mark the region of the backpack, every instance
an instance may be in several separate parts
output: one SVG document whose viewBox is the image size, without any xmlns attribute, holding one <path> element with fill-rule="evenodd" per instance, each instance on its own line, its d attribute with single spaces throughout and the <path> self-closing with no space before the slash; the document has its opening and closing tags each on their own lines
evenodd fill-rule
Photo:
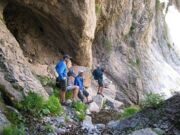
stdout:
<svg viewBox="0 0 180 135">
<path fill-rule="evenodd" d="M 98 69 L 93 70 L 92 74 L 95 80 L 97 80 L 101 78 L 103 73 L 102 73 L 101 69 L 100 69 L 96 68 Z"/>
</svg>

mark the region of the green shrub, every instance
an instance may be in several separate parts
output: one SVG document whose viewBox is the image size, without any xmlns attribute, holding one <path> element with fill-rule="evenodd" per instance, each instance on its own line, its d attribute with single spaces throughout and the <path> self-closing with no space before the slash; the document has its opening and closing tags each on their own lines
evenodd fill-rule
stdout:
<svg viewBox="0 0 180 135">
<path fill-rule="evenodd" d="M 77 117 L 79 121 L 83 121 L 85 119 L 86 115 L 86 113 L 81 111 L 76 111 L 76 117 Z"/>
<path fill-rule="evenodd" d="M 146 95 L 144 100 L 142 100 L 140 104 L 141 108 L 148 108 L 146 107 L 158 108 L 161 104 L 162 106 L 162 104 L 164 100 L 163 96 L 162 96 L 158 94 L 152 93 L 153 92 L 149 93 Z"/>
<path fill-rule="evenodd" d="M 45 129 L 46 133 L 53 133 L 54 132 L 54 128 L 49 124 L 47 124 L 46 126 L 45 124 Z"/>
<path fill-rule="evenodd" d="M 120 115 L 120 119 L 124 119 L 128 118 L 132 116 L 141 110 L 140 109 L 138 106 L 131 106 L 126 108 L 125 108 L 123 113 Z"/>
<path fill-rule="evenodd" d="M 39 95 L 33 92 L 30 92 L 28 96 L 26 96 L 24 100 L 17 105 L 20 110 L 24 112 L 30 113 L 32 116 L 36 117 L 40 117 L 44 115 L 61 115 L 63 112 L 63 108 L 59 102 L 59 98 L 53 95 L 49 97 L 50 98 L 46 101 Z"/>
<path fill-rule="evenodd" d="M 25 120 L 21 114 L 19 113 L 14 112 L 10 111 L 6 111 L 5 114 L 6 112 L 6 116 L 11 123 L 15 125 L 19 125 L 25 122 Z"/>
<path fill-rule="evenodd" d="M 66 99 L 72 99 L 73 95 L 73 92 L 71 91 L 67 92 L 66 93 Z"/>
<path fill-rule="evenodd" d="M 45 108 L 43 109 L 48 109 L 51 114 L 55 115 L 59 115 L 63 113 L 63 108 L 60 103 L 58 98 L 54 96 L 53 96 L 49 97 L 49 98 L 46 104 L 45 103 Z"/>
<path fill-rule="evenodd" d="M 53 94 L 54 96 L 59 98 L 60 94 L 60 92 L 59 88 L 55 87 L 53 89 Z"/>
<path fill-rule="evenodd" d="M 12 125 L 11 126 L 5 127 L 3 130 L 3 135 L 25 135 L 25 131 L 24 127 L 20 127 L 20 128 L 16 126 Z"/>
<path fill-rule="evenodd" d="M 29 112 L 33 115 L 35 116 L 39 116 L 41 112 L 42 108 L 43 109 L 45 102 L 43 98 L 44 97 L 42 97 L 36 93 L 32 92 L 30 92 L 21 103 L 21 110 L 22 108 L 24 112 L 25 111 Z"/>
<path fill-rule="evenodd" d="M 73 106 L 75 109 L 77 118 L 81 121 L 85 119 L 87 106 L 83 103 L 79 101 L 78 101 L 74 103 L 73 102 Z"/>
</svg>

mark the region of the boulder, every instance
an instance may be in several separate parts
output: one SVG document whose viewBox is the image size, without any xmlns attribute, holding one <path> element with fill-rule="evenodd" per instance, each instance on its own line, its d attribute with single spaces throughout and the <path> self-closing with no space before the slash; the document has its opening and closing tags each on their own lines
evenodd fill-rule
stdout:
<svg viewBox="0 0 180 135">
<path fill-rule="evenodd" d="M 85 130 L 87 134 L 94 133 L 96 130 L 95 126 L 92 124 L 92 118 L 90 116 L 86 116 L 85 120 L 82 122 L 82 129 L 84 132 Z"/>
<path fill-rule="evenodd" d="M 150 128 L 145 128 L 147 129 L 142 129 L 132 132 L 134 133 L 128 134 L 131 135 L 160 135 L 155 132 Z"/>
<path fill-rule="evenodd" d="M 100 110 L 99 106 L 94 102 L 92 102 L 88 107 L 90 112 L 94 112 L 98 113 Z"/>
<path fill-rule="evenodd" d="M 108 97 L 106 97 L 106 105 L 110 107 L 110 108 L 115 110 L 118 111 L 124 107 L 124 104 L 121 102 Z"/>
<path fill-rule="evenodd" d="M 95 125 L 96 127 L 99 131 L 103 131 L 105 129 L 106 125 L 104 124 L 97 124 Z"/>
<path fill-rule="evenodd" d="M 115 130 L 114 129 L 114 127 L 117 127 L 119 123 L 119 121 L 110 121 L 107 125 L 106 127 L 109 129 Z"/>
<path fill-rule="evenodd" d="M 100 109 L 102 109 L 104 104 L 106 100 L 105 98 L 100 95 L 97 95 L 93 97 L 93 101 L 97 104 Z"/>
</svg>

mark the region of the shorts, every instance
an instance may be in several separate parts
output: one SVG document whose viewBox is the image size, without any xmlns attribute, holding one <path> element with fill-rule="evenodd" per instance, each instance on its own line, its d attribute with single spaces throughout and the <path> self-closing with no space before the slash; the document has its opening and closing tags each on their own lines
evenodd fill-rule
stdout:
<svg viewBox="0 0 180 135">
<path fill-rule="evenodd" d="M 67 84 L 67 80 L 59 80 L 57 77 L 56 80 L 56 87 L 57 87 L 63 91 L 66 91 Z"/>
<path fill-rule="evenodd" d="M 74 89 L 78 88 L 78 86 L 72 85 L 73 86 L 68 86 L 66 87 L 66 91 L 72 91 Z"/>
<path fill-rule="evenodd" d="M 89 93 L 84 89 L 83 91 L 79 91 L 78 94 L 79 99 L 83 102 L 84 100 L 84 96 L 87 97 L 89 96 Z"/>
<path fill-rule="evenodd" d="M 98 83 L 99 87 L 103 87 L 104 86 L 103 79 L 98 79 Z"/>
</svg>

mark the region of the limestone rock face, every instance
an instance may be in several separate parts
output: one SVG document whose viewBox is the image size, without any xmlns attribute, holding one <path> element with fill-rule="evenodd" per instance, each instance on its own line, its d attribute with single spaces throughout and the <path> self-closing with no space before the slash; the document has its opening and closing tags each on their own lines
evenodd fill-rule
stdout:
<svg viewBox="0 0 180 135">
<path fill-rule="evenodd" d="M 16 0 L 16 3 L 11 3 L 7 6 L 6 10 L 7 20 L 9 20 L 8 26 L 17 37 L 22 44 L 24 44 L 24 49 L 26 52 L 26 54 L 33 58 L 32 55 L 38 58 L 38 60 L 34 59 L 32 60 L 36 62 L 47 63 L 51 63 L 59 57 L 60 59 L 61 53 L 67 53 L 73 56 L 73 60 L 79 65 L 90 66 L 92 65 L 92 48 L 91 50 L 92 41 L 94 38 L 94 34 L 96 26 L 95 4 L 95 0 L 78 0 L 74 1 L 68 0 L 63 0 L 59 1 L 55 0 L 40 1 L 32 0 Z M 28 20 L 29 17 L 33 19 L 28 21 L 31 23 L 20 21 L 18 21 L 10 15 L 12 12 L 12 16 L 16 15 L 20 20 Z M 17 25 L 13 27 L 12 21 Z M 15 28 L 19 30 L 17 32 Z"/>
<path fill-rule="evenodd" d="M 19 100 L 22 99 L 22 94 L 27 94 L 30 90 L 38 93 L 46 98 L 48 97 L 48 95 L 40 83 L 33 75 L 31 71 L 28 66 L 28 64 L 18 43 L 13 36 L 9 31 L 6 26 L 2 20 L 0 20 L 0 68 L 0 82 L 1 90 L 6 93 L 15 100 Z"/>
<path fill-rule="evenodd" d="M 124 98 L 127 103 L 138 103 L 145 93 L 152 91 L 156 93 L 160 93 L 164 94 L 166 98 L 171 97 L 174 91 L 180 91 L 179 86 L 180 82 L 179 67 L 179 57 L 178 44 L 174 44 L 169 41 L 168 34 L 168 30 L 166 26 L 165 17 L 163 13 L 164 8 L 163 7 L 164 3 L 161 3 L 157 1 L 150 1 L 136 0 L 124 1 L 126 0 L 118 1 L 119 0 L 109 1 L 102 0 L 97 2 L 98 8 L 97 32 L 93 44 L 93 49 L 94 63 L 97 63 L 101 64 L 107 68 L 107 74 L 112 81 L 116 84 L 117 93 L 116 94 L 116 98 L 119 100 L 124 101 Z M 174 2 L 170 1 L 173 6 L 176 3 L 177 8 L 178 2 Z"/>
<path fill-rule="evenodd" d="M 14 54 L 19 53 L 20 58 L 9 54 L 9 58 L 14 57 L 12 64 L 17 61 L 20 61 L 17 67 L 11 69 L 16 80 L 20 75 L 22 81 L 20 86 L 25 87 L 24 80 L 29 80 L 28 88 L 40 88 L 39 82 L 34 78 L 29 79 L 27 76 L 32 76 L 30 70 L 22 70 L 28 66 L 33 71 L 49 75 L 44 72 L 57 62 L 61 58 L 63 54 L 68 53 L 73 57 L 72 62 L 78 65 L 91 67 L 97 64 L 105 66 L 107 70 L 106 75 L 108 79 L 112 81 L 113 86 L 104 93 L 109 94 L 121 101 L 128 104 L 138 103 L 146 93 L 151 91 L 164 94 L 167 99 L 176 91 L 180 91 L 179 87 L 180 81 L 180 53 L 178 43 L 174 41 L 170 32 L 171 28 L 166 21 L 166 15 L 174 8 L 179 13 L 179 0 L 170 0 L 165 2 L 148 0 L 112 0 L 60 0 L 62 1 L 52 0 L 41 1 L 33 0 L 7 0 L 7 5 L 2 8 L 3 13 L 2 17 L 7 27 L 15 38 L 11 43 L 17 44 L 16 39 L 20 47 Z M 6 54 L 10 49 L 6 46 Z M 98 89 L 92 87 L 93 90 Z M 10 39 L 6 38 L 5 41 Z"/>
</svg>

